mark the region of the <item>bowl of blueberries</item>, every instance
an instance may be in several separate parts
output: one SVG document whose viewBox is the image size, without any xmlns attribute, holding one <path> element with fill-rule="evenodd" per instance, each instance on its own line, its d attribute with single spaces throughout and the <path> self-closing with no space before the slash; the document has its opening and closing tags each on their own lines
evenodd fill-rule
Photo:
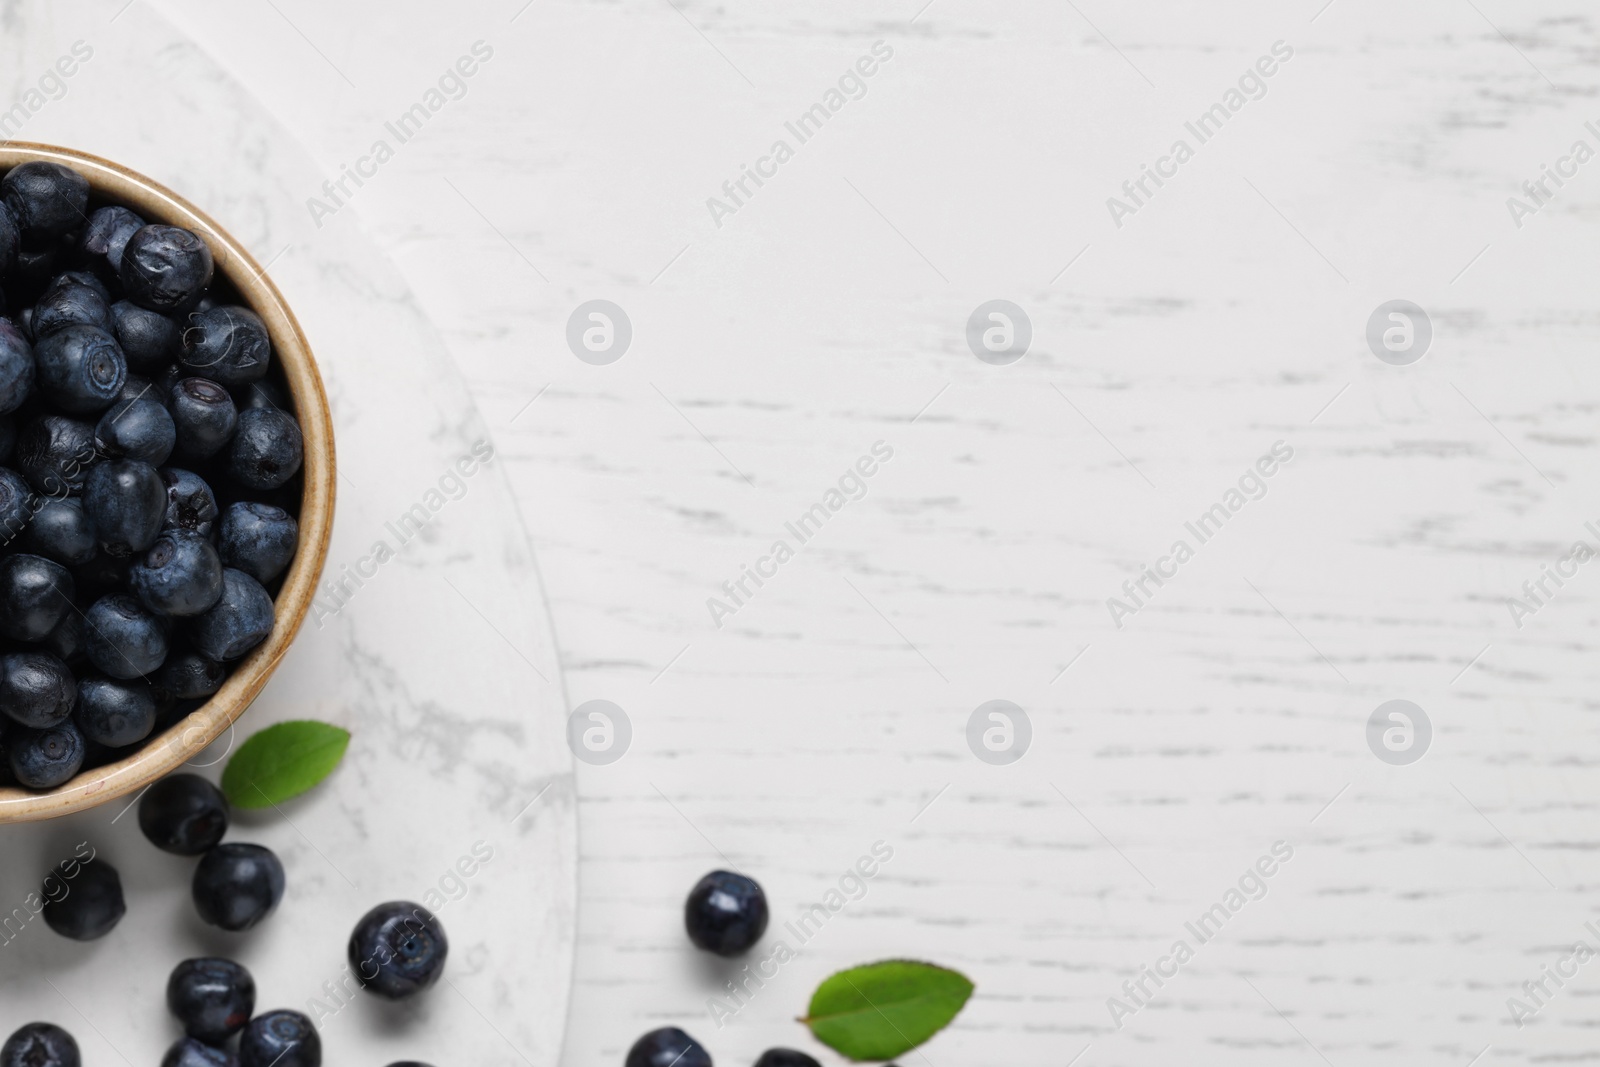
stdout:
<svg viewBox="0 0 1600 1067">
<path fill-rule="evenodd" d="M 325 391 L 305 337 L 278 290 L 244 248 L 198 209 L 155 182 L 106 160 L 62 148 L 13 142 L 0 146 L 0 823 L 50 819 L 141 790 L 195 756 L 231 726 L 267 684 L 309 609 L 327 552 L 334 505 L 334 446 Z"/>
</svg>

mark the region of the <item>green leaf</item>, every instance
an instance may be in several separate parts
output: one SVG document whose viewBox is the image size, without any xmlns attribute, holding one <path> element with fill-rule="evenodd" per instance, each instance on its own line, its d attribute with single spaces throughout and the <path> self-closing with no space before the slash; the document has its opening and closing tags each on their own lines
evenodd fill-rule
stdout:
<svg viewBox="0 0 1600 1067">
<path fill-rule="evenodd" d="M 245 809 L 266 808 L 306 792 L 328 777 L 342 760 L 351 737 L 346 730 L 322 722 L 302 720 L 284 722 L 266 728 L 253 735 L 233 754 L 222 776 L 222 788 L 232 806 Z"/>
<path fill-rule="evenodd" d="M 974 983 L 958 972 L 923 962 L 897 960 L 869 964 L 840 972 L 826 979 L 814 992 L 805 1021 L 817 1039 L 852 1060 L 889 1060 L 925 1042 L 955 1018 L 974 990 Z"/>
</svg>

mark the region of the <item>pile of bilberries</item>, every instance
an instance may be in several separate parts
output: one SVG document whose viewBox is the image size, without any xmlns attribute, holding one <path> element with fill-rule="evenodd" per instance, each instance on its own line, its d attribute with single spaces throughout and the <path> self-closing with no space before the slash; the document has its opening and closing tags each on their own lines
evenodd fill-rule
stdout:
<svg viewBox="0 0 1600 1067">
<path fill-rule="evenodd" d="M 225 931 L 240 932 L 253 928 L 277 908 L 285 892 L 285 871 L 273 852 L 257 844 L 221 842 L 229 826 L 229 810 L 224 794 L 202 777 L 179 774 L 159 781 L 140 799 L 139 824 L 147 839 L 165 852 L 198 859 L 190 889 L 200 919 Z M 311 1018 L 292 1009 L 255 1013 L 256 987 L 252 974 L 237 962 L 222 958 L 181 960 L 170 974 L 166 990 L 167 1006 L 185 1034 L 168 1050 L 161 1067 L 322 1067 L 321 1039 Z M 438 918 L 421 905 L 398 901 L 378 905 L 360 919 L 346 945 L 351 976 L 364 990 L 391 1001 L 407 999 L 432 987 L 443 974 L 449 944 Z M 84 942 L 109 935 L 127 912 L 120 878 L 114 866 L 92 855 L 63 862 L 45 879 L 42 914 L 47 925 L 59 935 Z M 0 1049 L 0 1067 L 81 1067 L 80 1050 L 69 1032 L 50 1022 L 32 1022 L 15 1031 Z M 427 1067 L 405 1062 L 390 1067 Z"/>
<path fill-rule="evenodd" d="M 209 246 L 191 230 L 147 222 L 123 206 L 93 203 L 87 179 L 60 164 L 30 161 L 0 178 L 0 316 L 0 397 L 0 713 L 1 775 L 35 791 L 61 787 L 83 769 L 120 759 L 220 689 L 235 662 L 269 636 L 274 622 L 273 596 L 298 547 L 303 439 L 264 324 L 215 273 Z"/>
</svg>

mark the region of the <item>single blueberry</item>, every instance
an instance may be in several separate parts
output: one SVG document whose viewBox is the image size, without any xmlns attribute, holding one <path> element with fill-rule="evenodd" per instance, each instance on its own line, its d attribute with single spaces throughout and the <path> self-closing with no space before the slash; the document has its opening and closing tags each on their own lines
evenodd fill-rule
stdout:
<svg viewBox="0 0 1600 1067">
<path fill-rule="evenodd" d="M 134 460 L 117 460 L 98 464 L 90 470 L 85 482 L 83 495 L 84 507 L 102 550 L 113 556 L 122 557 L 147 550 L 155 541 L 164 526 L 168 499 L 165 484 L 155 468 L 145 462 Z"/>
<path fill-rule="evenodd" d="M 28 423 L 19 435 L 14 462 L 16 467 L 39 493 L 57 497 L 75 494 L 81 491 L 89 471 L 96 461 L 93 423 L 56 415 L 44 415 Z"/>
<path fill-rule="evenodd" d="M 37 729 L 46 729 L 61 723 L 70 715 L 77 696 L 77 684 L 67 664 L 57 657 L 44 652 L 22 651 L 0 656 L 0 712 L 22 726 Z"/>
<path fill-rule="evenodd" d="M 36 380 L 36 363 L 32 346 L 19 328 L 8 319 L 0 319 L 0 414 L 9 414 L 19 409 L 31 396 Z"/>
<path fill-rule="evenodd" d="M 169 393 L 168 407 L 176 424 L 178 452 L 187 459 L 206 459 L 218 453 L 233 437 L 240 421 L 231 395 L 220 385 L 207 379 L 190 377 L 178 382 Z"/>
<path fill-rule="evenodd" d="M 167 497 L 164 525 L 163 529 L 179 529 L 209 536 L 219 512 L 215 496 L 211 488 L 203 478 L 187 470 L 168 467 L 160 471 Z"/>
<path fill-rule="evenodd" d="M 226 799 L 219 789 L 204 778 L 190 774 L 174 774 L 160 780 L 148 790 L 140 801 L 138 817 L 141 831 L 157 848 L 176 855 L 192 856 L 205 854 L 220 842 L 228 827 L 229 817 Z M 174 1006 L 173 1011 L 183 1020 L 183 1014 Z M 173 998 L 169 988 L 169 1006 Z M 193 1036 L 203 1036 L 190 1029 Z"/>
<path fill-rule="evenodd" d="M 239 414 L 236 433 L 230 446 L 228 471 L 232 479 L 246 488 L 262 491 L 276 489 L 287 483 L 301 468 L 303 457 L 303 443 L 299 423 L 288 413 L 276 409 L 252 408 Z"/>
<path fill-rule="evenodd" d="M 712 1058 L 702 1045 L 679 1028 L 663 1028 L 648 1032 L 639 1038 L 628 1052 L 624 1067 L 712 1067 Z"/>
<path fill-rule="evenodd" d="M 120 269 L 123 250 L 134 233 L 145 225 L 144 220 L 126 208 L 118 206 L 100 207 L 92 213 L 79 241 L 80 256 L 99 278 L 120 283 Z"/>
<path fill-rule="evenodd" d="M 192 896 L 200 918 L 209 925 L 236 932 L 252 928 L 273 911 L 281 900 L 285 889 L 284 869 L 276 856 L 266 848 L 255 844 L 231 843 L 217 846 L 206 853 L 195 870 L 192 882 Z"/>
<path fill-rule="evenodd" d="M 124 916 L 126 909 L 120 878 L 115 868 L 101 858 L 79 866 L 75 875 L 68 876 L 65 871 L 66 864 L 61 865 L 46 883 L 42 892 L 46 899 L 42 914 L 47 924 L 59 935 L 78 941 L 96 940 L 110 932 Z M 52 896 L 51 889 L 55 884 L 65 885 L 68 890 L 64 895 Z M 75 866 L 78 861 L 67 861 Z"/>
<path fill-rule="evenodd" d="M 170 655 L 159 676 L 159 685 L 180 700 L 194 700 L 211 696 L 219 689 L 228 676 L 227 669 L 221 664 L 193 651 Z"/>
<path fill-rule="evenodd" d="M 441 923 L 428 909 L 414 903 L 399 901 L 379 905 L 363 916 L 352 933 L 347 948 L 348 963 L 358 982 L 368 991 L 391 1000 L 409 998 L 431 987 L 442 975 L 448 954 L 448 941 Z"/>
<path fill-rule="evenodd" d="M 176 442 L 175 423 L 166 408 L 151 396 L 127 400 L 119 400 L 102 415 L 96 429 L 95 440 L 99 453 L 111 459 L 134 459 L 159 467 L 170 457 Z"/>
<path fill-rule="evenodd" d="M 296 520 L 281 508 L 254 502 L 235 502 L 223 514 L 220 530 L 219 552 L 224 565 L 243 571 L 264 584 L 277 578 L 294 558 L 298 544 L 299 529 Z"/>
<path fill-rule="evenodd" d="M 92 286 L 74 282 L 52 284 L 36 305 L 30 324 L 34 338 L 44 338 L 68 326 L 79 325 L 95 327 L 110 336 L 113 328 L 113 322 L 109 307 L 99 291 Z"/>
<path fill-rule="evenodd" d="M 277 1010 L 260 1015 L 251 1020 L 241 1035 L 239 1050 L 241 1067 L 321 1067 L 322 1057 L 320 1038 L 311 1020 L 303 1014 L 290 1010 Z"/>
<path fill-rule="evenodd" d="M 169 647 L 165 622 L 128 595 L 112 594 L 97 600 L 86 612 L 85 641 L 87 658 L 98 670 L 115 679 L 129 680 L 153 673 L 165 661 Z"/>
<path fill-rule="evenodd" d="M 177 1041 L 168 1049 L 161 1062 L 161 1067 L 239 1067 L 238 1057 L 230 1050 L 209 1045 L 193 1038 L 185 1037 Z"/>
<path fill-rule="evenodd" d="M 166 990 L 167 1006 L 190 1039 L 219 1046 L 247 1025 L 254 1011 L 256 990 L 252 976 L 246 968 L 231 960 L 219 958 L 193 958 L 179 963 L 171 973 Z"/>
<path fill-rule="evenodd" d="M 765 931 L 769 920 L 767 901 L 760 885 L 744 875 L 720 870 L 707 874 L 692 888 L 685 905 L 685 922 L 690 940 L 698 947 L 724 957 L 740 956 L 758 942 Z"/>
<path fill-rule="evenodd" d="M 181 349 L 181 330 L 177 323 L 162 313 L 143 308 L 129 301 L 119 301 L 110 307 L 114 334 L 123 351 L 128 366 L 143 373 L 152 374 L 163 370 L 177 358 Z"/>
<path fill-rule="evenodd" d="M 757 1061 L 754 1067 L 821 1067 L 817 1060 L 803 1052 L 784 1048 L 773 1048 L 765 1051 Z"/>
<path fill-rule="evenodd" d="M 223 595 L 214 607 L 191 621 L 188 632 L 191 643 L 196 651 L 211 659 L 225 662 L 239 658 L 261 643 L 271 633 L 274 622 L 274 607 L 272 599 L 257 580 L 240 570 L 223 568 Z"/>
<path fill-rule="evenodd" d="M 139 680 L 121 681 L 91 676 L 81 680 L 78 689 L 74 720 L 87 740 L 110 749 L 124 748 L 144 740 L 154 729 L 157 713 L 157 705 L 149 685 Z"/>
<path fill-rule="evenodd" d="M 127 371 L 124 356 L 111 333 L 91 325 L 73 324 L 61 327 L 49 335 L 38 339 L 34 348 L 38 389 L 46 400 L 61 411 L 76 414 L 101 412 L 115 401 L 122 387 Z"/>
<path fill-rule="evenodd" d="M 6 748 L 11 770 L 18 783 L 29 789 L 39 790 L 52 789 L 72 779 L 82 767 L 85 756 L 85 740 L 75 725 L 69 720 L 46 730 L 17 729 L 6 735 Z"/>
<path fill-rule="evenodd" d="M 58 1026 L 43 1022 L 32 1022 L 21 1027 L 12 1034 L 0 1049 L 0 1067 L 81 1067 L 81 1056 L 77 1045 L 71 1034 Z"/>
<path fill-rule="evenodd" d="M 32 525 L 37 514 L 38 504 L 30 486 L 20 474 L 8 469 L 0 468 L 0 548 L 8 544 L 26 532 Z"/>
<path fill-rule="evenodd" d="M 40 499 L 21 543 L 26 550 L 69 567 L 81 566 L 94 558 L 98 550 L 97 541 L 80 499 L 67 497 Z M 0 481 L 4 481 L 4 473 L 0 471 Z"/>
<path fill-rule="evenodd" d="M 120 279 L 129 299 L 147 309 L 163 312 L 185 311 L 194 305 L 211 281 L 213 272 L 213 258 L 209 248 L 202 239 L 192 232 L 178 227 L 156 224 L 143 227 L 131 236 L 124 247 L 121 262 Z"/>
<path fill-rule="evenodd" d="M 188 326 L 183 330 L 180 363 L 192 374 L 212 380 L 232 389 L 262 379 L 270 366 L 271 346 L 267 329 L 259 317 L 245 307 L 221 306 L 206 311 L 190 314 Z"/>
<path fill-rule="evenodd" d="M 23 239 L 35 245 L 63 237 L 86 222 L 90 187 L 87 179 L 65 166 L 53 162 L 33 161 L 13 167 L 0 182 L 0 195 L 19 225 Z"/>
<path fill-rule="evenodd" d="M 189 531 L 178 529 L 164 531 L 146 553 L 131 566 L 129 577 L 130 589 L 151 610 L 166 616 L 192 616 L 202 614 L 216 605 L 223 593 L 223 567 L 217 552 L 203 535 Z"/>
<path fill-rule="evenodd" d="M 76 590 L 72 576 L 63 566 L 41 557 L 28 554 L 16 554 L 0 560 L 0 634 L 21 641 L 39 641 L 49 634 L 71 609 Z"/>
</svg>

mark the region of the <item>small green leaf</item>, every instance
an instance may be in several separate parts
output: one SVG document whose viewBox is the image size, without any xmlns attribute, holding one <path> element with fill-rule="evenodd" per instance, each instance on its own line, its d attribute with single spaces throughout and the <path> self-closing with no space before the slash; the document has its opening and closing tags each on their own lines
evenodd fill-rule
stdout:
<svg viewBox="0 0 1600 1067">
<path fill-rule="evenodd" d="M 973 992 L 974 984 L 958 972 L 918 961 L 886 961 L 841 971 L 825 980 L 813 995 L 805 1021 L 817 1039 L 852 1060 L 886 1061 L 924 1043 L 953 1019 Z"/>
<path fill-rule="evenodd" d="M 245 809 L 265 808 L 306 792 L 328 777 L 342 760 L 351 736 L 345 729 L 316 721 L 302 720 L 283 722 L 266 728 L 251 736 L 232 756 L 222 776 L 222 787 L 231 805 Z"/>
</svg>

